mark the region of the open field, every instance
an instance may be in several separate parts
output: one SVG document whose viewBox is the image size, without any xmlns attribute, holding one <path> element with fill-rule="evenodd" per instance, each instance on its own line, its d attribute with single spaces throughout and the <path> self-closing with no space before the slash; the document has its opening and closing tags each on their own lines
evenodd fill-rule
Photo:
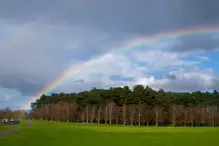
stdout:
<svg viewBox="0 0 219 146">
<path fill-rule="evenodd" d="M 22 121 L 22 123 L 17 125 L 12 125 L 6 126 L 2 123 L 0 123 L 0 132 L 10 129 L 15 128 L 25 128 L 26 124 L 27 126 L 27 121 Z"/>
<path fill-rule="evenodd" d="M 219 144 L 219 140 L 218 138 L 219 132 L 219 128 L 204 127 L 200 128 L 186 128 L 182 127 L 178 128 L 170 127 L 137 127 L 125 126 L 105 125 L 87 124 L 65 123 L 54 122 L 38 121 L 32 121 L 32 126 L 28 128 L 28 124 L 26 121 L 22 121 L 21 127 L 20 131 L 1 140 L 1 145 L 10 146 L 40 146 L 48 145 L 59 146 L 70 146 L 74 145 L 81 146 L 89 146 L 87 145 L 96 146 L 141 146 L 145 145 L 152 146 L 197 146 L 195 145 L 204 146 L 214 146 Z"/>
</svg>

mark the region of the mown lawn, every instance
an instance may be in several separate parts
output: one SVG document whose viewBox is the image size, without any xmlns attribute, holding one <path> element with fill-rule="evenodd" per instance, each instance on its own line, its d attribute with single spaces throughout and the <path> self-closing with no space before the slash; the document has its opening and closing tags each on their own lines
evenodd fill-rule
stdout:
<svg viewBox="0 0 219 146">
<path fill-rule="evenodd" d="M 36 121 L 32 121 L 32 128 L 27 128 L 27 122 L 22 121 L 22 130 L 4 139 L 0 140 L 1 145 L 8 146 L 60 146 L 100 146 L 197 146 L 212 146 L 219 145 L 219 128 L 204 127 L 202 128 L 188 128 L 180 127 L 182 128 L 164 127 L 136 127 L 124 126 L 104 125 L 88 124 L 62 123 L 54 122 Z"/>
<path fill-rule="evenodd" d="M 12 125 L 6 126 L 2 123 L 0 123 L 0 132 L 1 132 L 8 129 L 15 128 L 27 128 L 25 126 L 27 125 L 27 121 L 22 121 L 22 123 L 17 125 Z"/>
</svg>

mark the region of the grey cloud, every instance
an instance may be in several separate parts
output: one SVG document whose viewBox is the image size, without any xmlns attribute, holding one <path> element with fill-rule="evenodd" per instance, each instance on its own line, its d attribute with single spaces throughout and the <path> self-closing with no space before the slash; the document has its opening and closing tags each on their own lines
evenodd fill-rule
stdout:
<svg viewBox="0 0 219 146">
<path fill-rule="evenodd" d="M 167 30 L 181 28 L 183 27 L 201 25 L 214 23 L 218 23 L 219 16 L 217 15 L 219 11 L 218 6 L 219 2 L 215 0 L 210 1 L 202 0 L 168 0 L 164 1 L 158 0 L 113 0 L 73 0 L 75 1 L 67 0 L 58 1 L 46 0 L 40 0 L 36 1 L 26 0 L 21 0 L 18 2 L 15 0 L 1 1 L 0 7 L 1 13 L 0 13 L 2 18 L 18 19 L 36 19 L 41 17 L 45 17 L 45 21 L 52 23 L 61 23 L 69 25 L 83 25 L 95 27 L 110 32 L 128 32 L 145 34 Z"/>
<path fill-rule="evenodd" d="M 5 19 L 12 19 L 17 20 L 21 22 L 27 21 L 34 20 L 40 16 L 41 17 L 46 14 L 49 14 L 52 9 L 54 11 L 56 6 L 58 6 L 58 0 L 18 0 L 20 1 L 14 0 L 1 0 L 0 5 L 0 18 Z"/>
<path fill-rule="evenodd" d="M 218 50 L 219 46 L 219 39 L 211 35 L 207 35 L 202 34 L 204 35 L 199 35 L 189 36 L 180 38 L 178 39 L 182 42 L 178 44 L 170 49 L 172 51 L 189 52 L 200 51 L 209 51 Z"/>
<path fill-rule="evenodd" d="M 15 74 L 9 73 L 11 74 L 0 74 L 0 85 L 4 88 L 14 89 L 18 89 L 22 94 L 27 95 L 33 95 L 31 94 L 35 93 L 44 88 L 45 84 L 45 82 L 35 83 L 31 82 L 30 79 L 33 80 L 39 80 L 39 78 L 34 78 L 34 75 L 30 75 L 28 76 L 24 74 Z"/>
<path fill-rule="evenodd" d="M 69 66 L 73 64 L 78 63 L 78 59 L 86 60 L 92 57 L 100 54 L 106 52 L 109 47 L 113 44 L 118 42 L 123 38 L 120 36 L 113 38 L 108 34 L 100 31 L 82 27 L 80 26 L 72 26 L 72 27 L 60 25 L 51 25 L 45 24 L 39 21 L 35 21 L 27 24 L 23 24 L 11 23 L 1 21 L 0 25 L 4 32 L 4 36 L 0 34 L 0 85 L 6 88 L 15 88 L 19 89 L 22 93 L 26 95 L 33 94 L 38 91 L 42 89 L 51 82 L 60 76 Z"/>
<path fill-rule="evenodd" d="M 186 71 L 184 70 L 172 72 L 170 73 L 166 76 L 161 79 L 156 80 L 153 84 L 152 82 L 152 86 L 159 89 L 160 88 L 162 88 L 169 91 L 194 91 L 201 90 L 199 91 L 214 90 L 218 90 L 219 88 L 219 77 L 214 70 L 210 69 L 205 69 L 207 70 L 194 70 Z M 171 78 L 174 77 L 174 79 Z"/>
<path fill-rule="evenodd" d="M 82 79 L 78 79 L 80 80 L 75 80 L 74 83 L 82 83 L 86 82 Z"/>
<path fill-rule="evenodd" d="M 119 81 L 112 80 L 105 78 L 98 78 L 98 77 L 87 81 L 82 84 L 80 83 L 81 84 L 70 83 L 61 85 L 61 86 L 53 91 L 54 92 L 56 93 L 63 92 L 69 93 L 74 92 L 79 92 L 84 91 L 88 90 L 87 91 L 93 88 L 93 87 L 101 89 L 109 89 L 111 87 L 118 87 L 128 85 L 132 86 L 133 84 L 131 82 Z"/>
<path fill-rule="evenodd" d="M 22 93 L 15 89 L 1 88 L 0 86 L 0 108 L 10 107 L 10 108 L 14 109 L 25 108 L 20 106 L 25 105 L 27 105 L 24 103 L 27 103 L 29 101 L 31 97 L 30 96 L 26 96 L 22 94 Z"/>
<path fill-rule="evenodd" d="M 168 74 L 168 76 L 167 74 L 165 78 L 172 80 L 176 80 L 177 78 L 178 77 L 174 74 Z"/>
<path fill-rule="evenodd" d="M 135 0 L 55 0 L 0 0 L 0 27 L 3 31 L 0 35 L 0 59 L 1 63 L 0 78 L 0 86 L 7 88 L 16 88 L 24 94 L 28 95 L 41 89 L 51 81 L 55 79 L 74 61 L 78 59 L 84 59 L 86 60 L 92 56 L 107 52 L 110 47 L 120 44 L 120 42 L 130 38 L 149 34 L 192 26 L 211 24 L 219 24 L 219 8 L 218 10 L 219 1 L 193 0 Z M 174 46 L 173 52 L 182 51 L 192 51 L 201 49 L 206 50 L 215 49 L 218 45 L 217 40 L 206 36 L 180 38 L 183 44 Z M 176 74 L 165 77 L 171 79 L 171 83 L 156 85 L 176 89 L 201 89 L 201 82 L 198 86 L 196 80 L 189 79 L 181 80 L 179 75 Z M 74 90 L 84 90 L 96 85 L 98 87 L 116 85 L 113 83 L 106 85 L 105 81 L 77 85 Z M 216 76 L 212 81 L 211 88 L 216 88 L 217 82 Z M 72 91 L 72 86 L 65 90 Z M 183 85 L 184 81 L 189 81 Z M 191 80 L 193 84 L 189 84 Z M 171 60 L 170 63 L 175 63 Z"/>
<path fill-rule="evenodd" d="M 191 22 L 191 21 L 195 23 L 193 24 L 199 24 L 201 23 L 202 25 L 207 24 L 218 23 L 219 16 L 218 15 L 219 10 L 218 7 L 219 1 L 215 0 L 205 1 L 207 0 L 195 0 L 191 1 L 189 0 L 185 0 L 183 4 L 184 4 L 184 8 L 186 8 L 185 12 L 186 18 L 187 16 L 187 21 Z"/>
<path fill-rule="evenodd" d="M 205 62 L 206 62 L 210 61 L 209 57 L 205 56 L 200 56 L 200 59 Z"/>
</svg>

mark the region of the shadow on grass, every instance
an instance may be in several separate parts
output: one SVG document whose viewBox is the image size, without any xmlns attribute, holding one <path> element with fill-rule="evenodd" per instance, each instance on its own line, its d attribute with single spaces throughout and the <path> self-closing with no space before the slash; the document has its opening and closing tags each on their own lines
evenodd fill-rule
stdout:
<svg viewBox="0 0 219 146">
<path fill-rule="evenodd" d="M 20 131 L 20 130 L 24 128 L 24 124 L 25 125 L 27 124 L 27 127 L 25 128 L 30 128 L 32 127 L 32 123 L 29 121 L 28 120 L 28 124 L 26 122 L 24 122 L 20 124 L 20 122 L 15 124 L 14 123 L 12 124 L 6 124 L 0 125 L 0 126 L 4 128 L 4 129 L 6 129 L 1 132 L 0 133 L 0 139 L 6 138 L 7 137 L 15 133 Z"/>
<path fill-rule="evenodd" d="M 4 138 L 13 134 L 21 130 L 21 128 L 14 128 L 12 129 L 8 129 L 0 133 L 0 139 Z"/>
</svg>

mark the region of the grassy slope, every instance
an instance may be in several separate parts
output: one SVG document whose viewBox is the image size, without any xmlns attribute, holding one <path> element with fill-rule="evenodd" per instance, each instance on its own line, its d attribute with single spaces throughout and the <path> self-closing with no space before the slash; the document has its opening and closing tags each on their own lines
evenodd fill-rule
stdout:
<svg viewBox="0 0 219 146">
<path fill-rule="evenodd" d="M 154 146 L 186 146 L 214 146 L 219 144 L 219 140 L 218 136 L 219 132 L 219 128 L 179 128 L 165 127 L 161 128 L 151 127 L 150 128 L 144 127 L 131 127 L 123 126 L 101 125 L 93 125 L 66 123 L 47 122 L 39 121 L 32 121 L 32 128 L 25 128 L 21 131 L 5 139 L 0 140 L 2 145 L 12 146 L 16 145 L 17 146 L 45 146 L 49 145 L 58 146 L 70 146 L 74 145 L 81 146 L 118 146 L 141 146 L 145 145 Z"/>
</svg>

